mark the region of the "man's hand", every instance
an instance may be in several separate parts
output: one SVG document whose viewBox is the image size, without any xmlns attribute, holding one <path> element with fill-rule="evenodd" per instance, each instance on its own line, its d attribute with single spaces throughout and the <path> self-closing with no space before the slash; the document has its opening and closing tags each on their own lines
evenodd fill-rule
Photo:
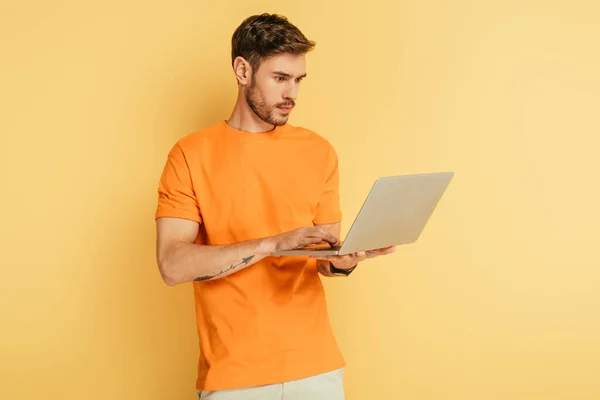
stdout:
<svg viewBox="0 0 600 400">
<path fill-rule="evenodd" d="M 334 267 L 340 269 L 351 269 L 359 263 L 367 259 L 374 258 L 376 257 L 393 253 L 396 249 L 396 246 L 386 247 L 386 248 L 370 250 L 371 251 L 360 251 L 355 253 L 344 255 L 322 256 L 310 256 L 310 258 L 314 258 L 331 262 Z"/>
<path fill-rule="evenodd" d="M 323 242 L 326 242 L 333 246 L 338 244 L 339 240 L 325 229 L 318 226 L 314 226 L 312 227 L 305 227 L 297 229 L 274 236 L 267 239 L 269 243 L 269 247 L 272 252 L 290 250 L 299 248 L 310 245 L 319 244 Z"/>
</svg>

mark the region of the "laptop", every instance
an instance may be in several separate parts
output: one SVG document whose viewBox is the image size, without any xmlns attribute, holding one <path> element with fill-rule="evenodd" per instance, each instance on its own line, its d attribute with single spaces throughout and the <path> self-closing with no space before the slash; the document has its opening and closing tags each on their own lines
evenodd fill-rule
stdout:
<svg viewBox="0 0 600 400">
<path fill-rule="evenodd" d="M 438 172 L 430 173 L 383 177 L 377 178 L 354 221 L 344 241 L 333 247 L 326 243 L 272 253 L 273 256 L 301 256 L 342 255 L 382 248 L 409 244 L 417 241 L 453 177 L 455 172 Z"/>
</svg>

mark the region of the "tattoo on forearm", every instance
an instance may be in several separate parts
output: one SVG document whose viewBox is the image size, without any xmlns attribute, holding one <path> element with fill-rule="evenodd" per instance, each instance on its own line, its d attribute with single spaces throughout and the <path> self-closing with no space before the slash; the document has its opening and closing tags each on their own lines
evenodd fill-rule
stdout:
<svg viewBox="0 0 600 400">
<path fill-rule="evenodd" d="M 255 256 L 253 255 L 248 257 L 243 258 L 241 262 L 234 264 L 232 264 L 223 268 L 213 276 L 204 276 L 195 278 L 194 281 L 203 281 L 211 279 L 235 269 L 243 265 L 248 265 L 250 262 Z"/>
</svg>

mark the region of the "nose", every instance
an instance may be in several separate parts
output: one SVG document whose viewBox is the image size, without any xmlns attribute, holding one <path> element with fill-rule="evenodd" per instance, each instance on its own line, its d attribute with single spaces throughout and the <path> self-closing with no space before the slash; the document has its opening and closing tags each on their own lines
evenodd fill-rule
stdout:
<svg viewBox="0 0 600 400">
<path fill-rule="evenodd" d="M 292 82 L 287 85 L 286 89 L 283 94 L 284 99 L 288 100 L 289 99 L 293 100 L 295 101 L 297 97 L 299 87 L 299 83 L 298 83 L 293 80 L 291 80 Z"/>
</svg>

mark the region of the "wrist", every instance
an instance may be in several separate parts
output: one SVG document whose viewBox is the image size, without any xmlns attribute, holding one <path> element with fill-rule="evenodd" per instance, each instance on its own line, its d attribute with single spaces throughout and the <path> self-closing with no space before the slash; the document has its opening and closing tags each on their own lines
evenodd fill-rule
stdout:
<svg viewBox="0 0 600 400">
<path fill-rule="evenodd" d="M 263 239 L 259 239 L 257 245 L 258 248 L 258 252 L 264 255 L 264 256 L 268 256 L 276 251 L 277 251 L 276 245 L 276 241 L 272 239 L 274 238 L 269 237 Z"/>
<path fill-rule="evenodd" d="M 330 270 L 332 274 L 337 275 L 349 276 L 354 270 L 357 267 L 358 263 L 353 266 L 349 268 L 339 268 L 335 266 L 331 261 L 330 264 Z"/>
</svg>

